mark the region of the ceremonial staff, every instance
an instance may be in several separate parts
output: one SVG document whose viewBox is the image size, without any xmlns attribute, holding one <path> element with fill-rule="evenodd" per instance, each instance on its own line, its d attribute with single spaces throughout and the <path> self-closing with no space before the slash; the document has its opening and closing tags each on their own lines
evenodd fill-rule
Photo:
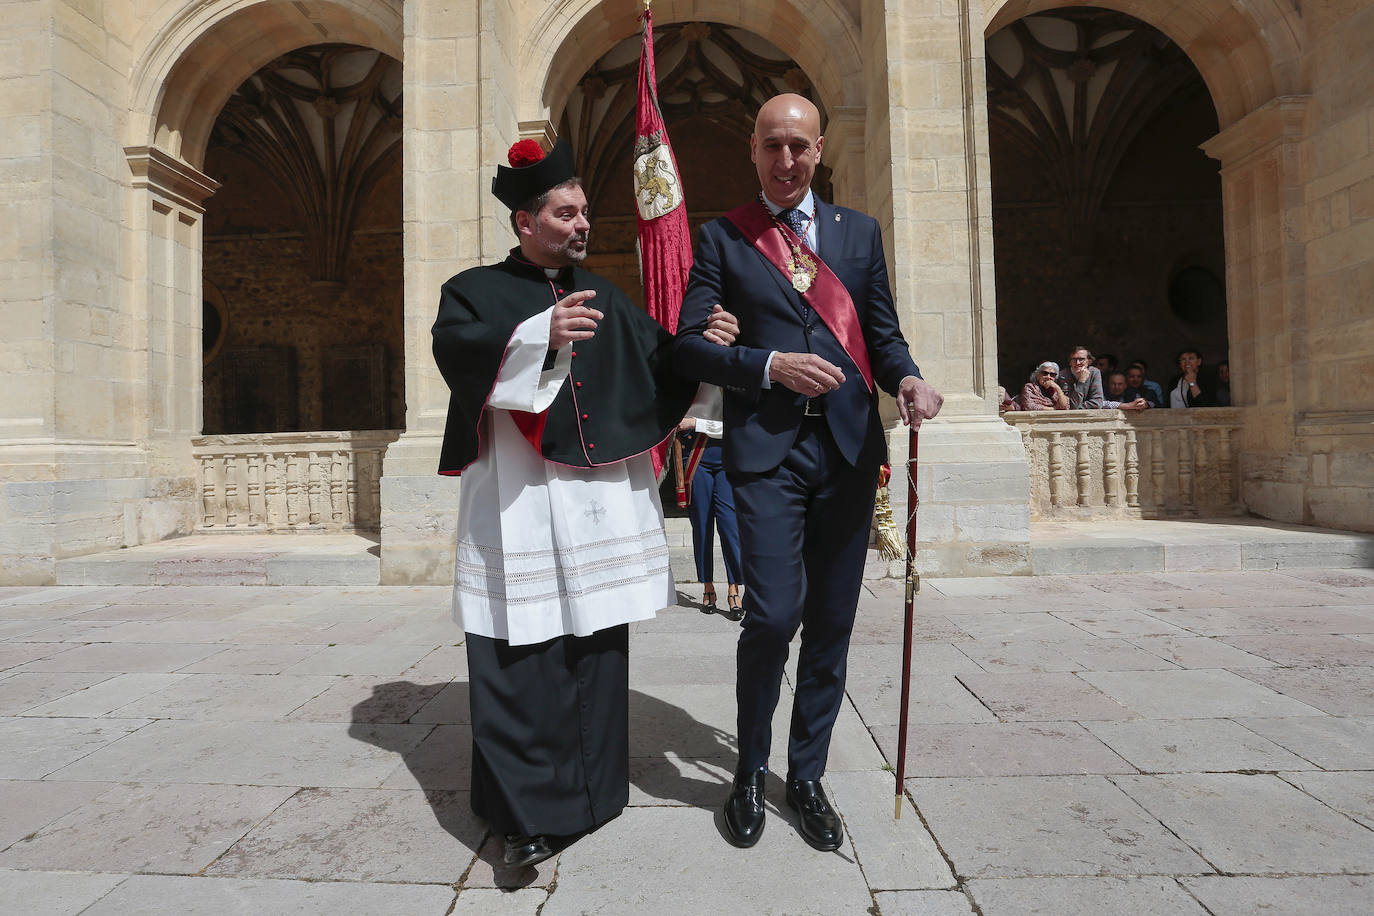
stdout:
<svg viewBox="0 0 1374 916">
<path fill-rule="evenodd" d="M 908 492 L 908 515 L 906 533 L 905 590 L 905 611 L 897 759 L 895 778 L 895 818 L 900 818 L 904 793 L 904 782 L 914 617 L 914 598 L 920 587 L 920 579 L 915 567 L 917 510 L 919 501 L 917 493 L 918 426 L 912 425 L 909 434 L 909 453 L 907 462 Z"/>
</svg>

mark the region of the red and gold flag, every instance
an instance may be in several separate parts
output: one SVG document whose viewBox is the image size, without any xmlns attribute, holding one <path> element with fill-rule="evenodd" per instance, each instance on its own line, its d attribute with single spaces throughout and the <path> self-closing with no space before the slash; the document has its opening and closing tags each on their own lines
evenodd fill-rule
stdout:
<svg viewBox="0 0 1374 916">
<path fill-rule="evenodd" d="M 651 12 L 646 4 L 642 17 L 643 25 L 638 78 L 638 95 L 633 167 L 633 188 L 636 204 L 641 275 L 646 311 L 670 332 L 676 332 L 681 303 L 692 261 L 690 236 L 681 179 L 658 102 Z M 659 447 L 652 454 L 656 474 L 664 464 L 666 447 Z M 685 482 L 679 477 L 679 504 L 683 504 L 683 493 L 690 493 L 690 477 Z M 681 475 L 680 462 L 674 473 Z"/>
</svg>

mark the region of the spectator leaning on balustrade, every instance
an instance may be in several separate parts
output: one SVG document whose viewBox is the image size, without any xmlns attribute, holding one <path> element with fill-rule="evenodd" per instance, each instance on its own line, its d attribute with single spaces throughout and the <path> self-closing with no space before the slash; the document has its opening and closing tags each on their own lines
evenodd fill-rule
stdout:
<svg viewBox="0 0 1374 916">
<path fill-rule="evenodd" d="M 1126 372 L 1127 392 L 1133 392 L 1133 396 L 1143 397 L 1154 407 L 1164 406 L 1164 400 L 1162 388 L 1155 382 L 1146 379 L 1148 365 L 1143 361 L 1138 360 L 1131 363 Z"/>
<path fill-rule="evenodd" d="M 1085 346 L 1075 346 L 1070 352 L 1068 368 L 1070 370 L 1059 379 L 1060 386 L 1068 397 L 1069 409 L 1101 409 L 1105 403 L 1101 373 L 1093 363 L 1093 356 Z"/>
<path fill-rule="evenodd" d="M 1040 410 L 1064 410 L 1069 408 L 1069 399 L 1058 383 L 1059 365 L 1052 361 L 1046 361 L 1041 363 L 1031 375 L 1029 381 L 1024 385 L 1019 399 L 1020 409 L 1029 411 Z"/>
<path fill-rule="evenodd" d="M 1171 380 L 1168 390 L 1169 404 L 1171 408 L 1216 406 L 1214 380 L 1208 377 L 1203 370 L 1203 357 L 1197 349 L 1185 348 L 1179 352 L 1177 357 L 1180 373 Z"/>
<path fill-rule="evenodd" d="M 1104 405 L 1107 409 L 1141 410 L 1151 407 L 1150 402 L 1138 393 L 1132 395 L 1128 394 L 1126 374 L 1116 369 L 1107 375 L 1106 394 Z"/>
</svg>

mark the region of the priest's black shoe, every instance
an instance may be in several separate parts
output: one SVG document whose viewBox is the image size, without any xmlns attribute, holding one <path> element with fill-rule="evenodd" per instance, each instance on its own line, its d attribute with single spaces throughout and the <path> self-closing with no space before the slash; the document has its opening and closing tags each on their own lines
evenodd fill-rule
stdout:
<svg viewBox="0 0 1374 916">
<path fill-rule="evenodd" d="M 512 834 L 505 836 L 503 861 L 508 867 L 521 868 L 534 865 L 551 857 L 553 853 L 545 836 L 539 835 L 528 836 Z"/>
<path fill-rule="evenodd" d="M 840 847 L 843 837 L 843 829 L 838 816 L 828 801 L 819 780 L 788 779 L 786 793 L 786 802 L 798 812 L 800 820 L 799 827 L 801 835 L 810 846 L 822 851 L 834 851 Z"/>
<path fill-rule="evenodd" d="M 764 767 L 748 772 L 743 772 L 736 775 L 724 809 L 724 818 L 727 836 L 730 842 L 737 847 L 748 848 L 756 844 L 765 826 L 764 788 L 767 771 Z"/>
</svg>

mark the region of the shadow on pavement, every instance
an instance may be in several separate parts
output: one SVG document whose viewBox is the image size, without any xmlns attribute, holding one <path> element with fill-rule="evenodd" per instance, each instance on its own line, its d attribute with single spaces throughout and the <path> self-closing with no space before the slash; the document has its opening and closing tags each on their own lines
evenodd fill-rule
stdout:
<svg viewBox="0 0 1374 916">
<path fill-rule="evenodd" d="M 492 868 L 497 886 L 508 888 L 530 886 L 539 876 L 538 868 L 510 870 L 501 862 L 502 842 L 470 814 L 465 791 L 454 790 L 456 778 L 471 772 L 471 742 L 460 741 L 445 749 L 453 755 L 448 760 L 435 760 L 433 742 L 417 742 L 394 730 L 372 728 L 381 719 L 396 722 L 395 710 L 409 708 L 413 713 L 428 699 L 445 690 L 445 707 L 455 712 L 468 708 L 466 682 L 418 684 L 406 680 L 374 685 L 371 696 L 353 706 L 349 736 L 398 754 L 422 789 L 441 827 Z M 629 693 L 630 739 L 630 782 L 644 794 L 664 802 L 713 810 L 717 829 L 725 838 L 721 812 L 737 757 L 737 747 L 732 733 L 696 719 L 686 710 L 633 688 Z M 789 821 L 793 812 L 770 801 L 784 797 L 783 781 L 771 772 L 768 778 L 769 807 Z"/>
</svg>

